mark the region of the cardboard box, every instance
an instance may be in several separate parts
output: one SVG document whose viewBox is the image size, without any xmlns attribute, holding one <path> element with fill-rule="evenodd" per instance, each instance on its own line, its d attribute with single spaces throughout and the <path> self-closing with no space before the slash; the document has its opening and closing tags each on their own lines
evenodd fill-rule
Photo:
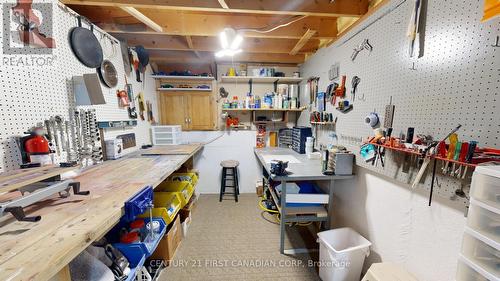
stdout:
<svg viewBox="0 0 500 281">
<path fill-rule="evenodd" d="M 256 182 L 256 192 L 257 196 L 261 197 L 262 196 L 263 196 L 264 191 L 263 184 L 262 180 L 260 180 Z"/>
<path fill-rule="evenodd" d="M 151 259 L 163 260 L 166 265 L 174 258 L 175 252 L 183 238 L 183 232 L 180 220 L 180 216 L 177 216 L 175 220 L 168 226 L 167 231 L 163 238 L 161 240 L 157 248 L 153 254 L 152 253 Z"/>
<path fill-rule="evenodd" d="M 186 237 L 188 229 L 192 221 L 191 216 L 188 217 L 181 223 L 183 232 L 183 236 Z"/>
<path fill-rule="evenodd" d="M 196 194 L 193 194 L 189 202 L 184 207 L 184 208 L 179 211 L 179 215 L 182 223 L 189 217 L 191 216 L 191 214 L 195 208 L 196 206 L 197 198 Z"/>
</svg>

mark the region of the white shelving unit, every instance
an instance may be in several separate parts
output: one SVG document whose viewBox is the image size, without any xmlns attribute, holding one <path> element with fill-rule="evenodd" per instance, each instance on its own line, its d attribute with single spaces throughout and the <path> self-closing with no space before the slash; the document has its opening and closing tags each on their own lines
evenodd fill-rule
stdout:
<svg viewBox="0 0 500 281">
<path fill-rule="evenodd" d="M 500 268 L 498 268 L 500 252 L 500 232 L 497 231 L 500 224 L 500 166 L 478 166 L 473 175 L 470 195 L 471 199 L 467 222 L 464 232 L 461 253 L 459 259 L 458 268 L 456 278 L 457 281 L 475 280 L 500 280 Z"/>
<path fill-rule="evenodd" d="M 176 145 L 182 143 L 182 127 L 179 125 L 175 125 L 171 126 L 151 126 L 152 133 L 153 145 Z"/>
</svg>

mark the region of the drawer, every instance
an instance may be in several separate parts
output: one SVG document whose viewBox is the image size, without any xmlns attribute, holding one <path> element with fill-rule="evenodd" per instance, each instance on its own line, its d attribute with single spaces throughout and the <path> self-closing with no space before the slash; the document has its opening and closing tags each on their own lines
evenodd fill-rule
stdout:
<svg viewBox="0 0 500 281">
<path fill-rule="evenodd" d="M 476 199 L 471 199 L 471 202 L 467 220 L 467 226 L 494 241 L 497 243 L 500 243 L 500 211 L 480 201 L 474 200 Z"/>
<path fill-rule="evenodd" d="M 497 209 L 500 209 L 500 179 L 495 177 L 490 176 L 477 173 L 474 173 L 471 186 L 470 196 L 475 199 L 486 203 Z"/>
<path fill-rule="evenodd" d="M 474 264 L 481 269 L 498 278 L 500 278 L 500 250 L 494 247 L 495 243 L 466 227 L 463 238 L 462 247 L 462 255 L 468 260 Z"/>
<path fill-rule="evenodd" d="M 474 264 L 471 262 L 467 260 L 462 256 L 460 256 L 457 266 L 456 281 L 488 281 L 495 280 L 492 278 L 488 278 L 483 275 L 485 275 L 489 277 L 494 277 L 492 276 L 488 276 L 488 273 L 482 270 Z M 482 274 L 480 272 L 481 270 Z"/>
</svg>

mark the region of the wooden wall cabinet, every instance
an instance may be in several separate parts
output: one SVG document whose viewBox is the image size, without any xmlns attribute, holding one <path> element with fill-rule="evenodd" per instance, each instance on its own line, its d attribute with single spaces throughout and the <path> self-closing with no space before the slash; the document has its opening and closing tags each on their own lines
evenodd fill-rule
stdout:
<svg viewBox="0 0 500 281">
<path fill-rule="evenodd" d="M 193 130 L 215 130 L 215 119 L 214 98 L 211 93 L 195 93 L 175 92 L 159 93 L 160 121 L 161 125 L 181 125 L 184 131 Z"/>
<path fill-rule="evenodd" d="M 215 88 L 215 81 L 206 77 L 196 77 L 191 79 L 182 77 L 177 78 L 157 78 L 158 84 L 158 104 L 160 116 L 160 125 L 181 125 L 184 131 L 195 130 L 216 130 L 216 106 L 214 90 Z M 194 88 L 161 88 L 160 85 L 166 81 L 173 84 L 180 79 L 182 84 L 191 84 Z M 198 89 L 194 87 L 201 82 L 204 84 L 210 84 L 212 89 Z"/>
</svg>

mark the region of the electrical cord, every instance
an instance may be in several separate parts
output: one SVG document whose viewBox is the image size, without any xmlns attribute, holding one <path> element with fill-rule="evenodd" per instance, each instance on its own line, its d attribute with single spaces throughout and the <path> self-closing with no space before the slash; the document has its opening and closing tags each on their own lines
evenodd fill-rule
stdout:
<svg viewBox="0 0 500 281">
<path fill-rule="evenodd" d="M 266 208 L 263 204 L 263 203 L 265 199 L 262 197 L 258 204 L 260 209 L 263 211 L 261 214 L 261 216 L 267 221 L 276 224 L 280 224 L 280 215 L 279 211 Z M 267 212 L 273 214 L 276 221 L 277 222 L 272 222 L 263 216 L 264 212 Z M 312 222 L 300 223 L 286 223 L 287 225 L 292 226 L 308 226 L 312 224 L 314 222 L 310 221 Z"/>
<path fill-rule="evenodd" d="M 308 16 L 305 15 L 301 16 L 295 16 L 293 20 L 293 17 L 292 20 L 288 22 L 283 24 L 278 24 L 283 21 L 279 21 L 277 26 L 270 28 L 270 26 L 268 26 L 261 28 L 254 29 L 250 28 L 245 28 L 237 29 L 237 31 L 248 31 L 260 33 L 268 33 L 278 29 L 282 27 L 285 27 L 293 23 L 303 19 L 307 17 Z"/>
</svg>

